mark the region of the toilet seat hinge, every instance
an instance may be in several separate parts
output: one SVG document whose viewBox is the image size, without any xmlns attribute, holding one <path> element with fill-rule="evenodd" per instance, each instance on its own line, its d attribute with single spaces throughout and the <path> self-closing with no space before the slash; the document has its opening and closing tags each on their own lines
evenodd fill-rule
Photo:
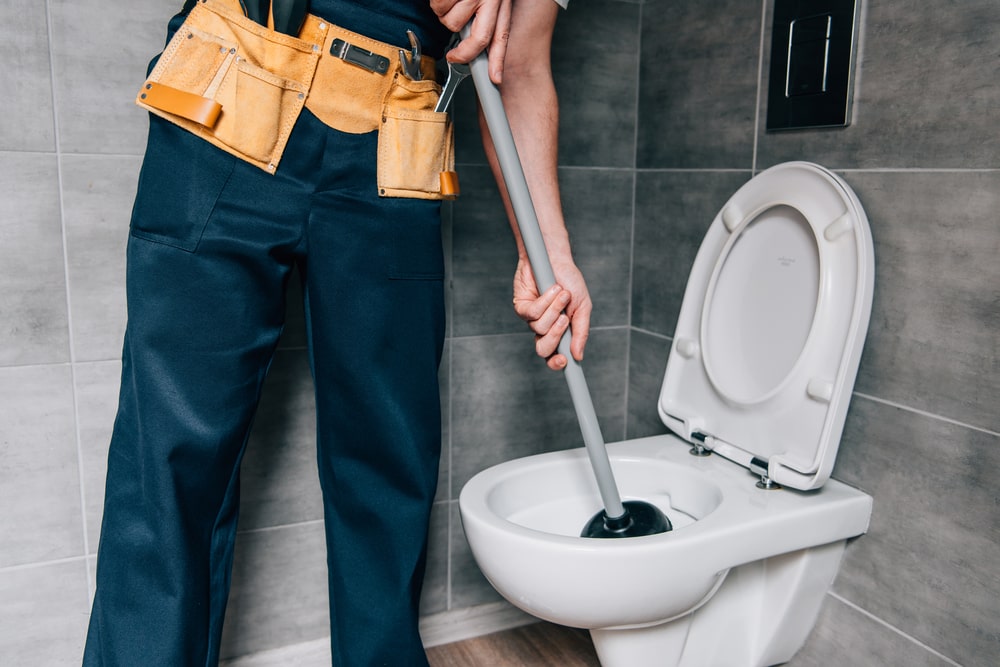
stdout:
<svg viewBox="0 0 1000 667">
<path fill-rule="evenodd" d="M 759 457 L 752 457 L 749 468 L 751 472 L 759 476 L 760 478 L 756 485 L 758 488 L 766 490 L 775 490 L 783 488 L 769 476 L 769 464 L 767 460 Z"/>
<path fill-rule="evenodd" d="M 692 446 L 688 451 L 692 455 L 701 457 L 708 456 L 713 452 L 706 446 L 706 441 L 713 437 L 709 435 L 698 431 L 691 431 Z"/>
</svg>

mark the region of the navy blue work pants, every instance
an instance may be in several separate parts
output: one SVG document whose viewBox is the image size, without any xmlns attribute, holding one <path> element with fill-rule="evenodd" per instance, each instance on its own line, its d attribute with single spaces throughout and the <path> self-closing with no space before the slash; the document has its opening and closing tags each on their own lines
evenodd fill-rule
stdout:
<svg viewBox="0 0 1000 667">
<path fill-rule="evenodd" d="M 437 373 L 444 336 L 443 271 L 438 202 L 379 198 L 375 187 L 376 133 L 350 135 L 328 128 L 303 109 L 275 176 L 239 160 L 153 116 L 128 244 L 128 323 L 124 349 L 120 402 L 109 457 L 105 509 L 98 560 L 96 595 L 83 664 L 164 667 L 217 664 L 237 523 L 240 463 L 262 385 L 283 325 L 286 288 L 294 267 L 303 275 L 309 350 L 316 391 L 319 470 L 325 509 L 333 665 L 354 667 L 427 665 L 417 628 L 428 519 L 435 491 L 440 450 L 440 412 Z"/>
</svg>

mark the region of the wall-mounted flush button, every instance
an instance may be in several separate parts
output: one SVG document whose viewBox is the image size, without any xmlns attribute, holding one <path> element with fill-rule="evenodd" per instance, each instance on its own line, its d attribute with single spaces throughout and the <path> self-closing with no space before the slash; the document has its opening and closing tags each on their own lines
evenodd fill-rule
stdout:
<svg viewBox="0 0 1000 667">
<path fill-rule="evenodd" d="M 832 18 L 829 14 L 808 18 L 795 20 L 790 24 L 785 89 L 785 97 L 824 93 L 827 89 L 827 80 L 830 46 L 830 30 Z"/>
<path fill-rule="evenodd" d="M 844 126 L 850 123 L 851 100 L 856 34 L 856 0 L 775 0 L 768 96 L 767 127 L 768 131 L 817 127 Z"/>
</svg>

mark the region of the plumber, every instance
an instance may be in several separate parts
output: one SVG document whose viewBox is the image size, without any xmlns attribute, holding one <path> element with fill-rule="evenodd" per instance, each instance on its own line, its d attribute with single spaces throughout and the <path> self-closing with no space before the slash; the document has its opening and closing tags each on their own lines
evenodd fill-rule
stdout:
<svg viewBox="0 0 1000 667">
<path fill-rule="evenodd" d="M 461 64 L 488 48 L 491 79 L 500 84 L 559 285 L 539 296 L 521 246 L 513 286 L 515 311 L 536 334 L 536 352 L 556 371 L 567 364 L 555 345 L 572 321 L 574 358 L 582 358 L 589 327 L 591 298 L 572 257 L 561 211 L 556 173 L 557 104 L 549 66 L 550 37 L 560 7 L 549 0 L 187 0 L 168 26 L 167 46 L 137 85 L 136 103 L 151 113 L 148 141 L 134 204 L 127 253 L 127 318 L 119 405 L 110 448 L 96 588 L 83 665 L 217 665 L 232 563 L 239 501 L 239 468 L 262 386 L 283 326 L 287 283 L 294 268 L 303 278 L 309 356 L 316 390 L 318 458 L 326 530 L 333 665 L 427 665 L 418 631 L 418 607 L 441 442 L 437 375 L 444 335 L 440 200 L 454 196 L 452 129 L 447 115 L 433 111 L 438 94 L 433 61 L 446 55 L 450 36 L 474 18 L 470 35 L 445 57 Z"/>
</svg>

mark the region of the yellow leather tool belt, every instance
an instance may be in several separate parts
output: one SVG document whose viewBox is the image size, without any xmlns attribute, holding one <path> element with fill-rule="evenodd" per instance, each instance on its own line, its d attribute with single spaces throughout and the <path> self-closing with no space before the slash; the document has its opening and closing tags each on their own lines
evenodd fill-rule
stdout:
<svg viewBox="0 0 1000 667">
<path fill-rule="evenodd" d="M 442 90 L 434 78 L 434 60 L 422 58 L 423 80 L 413 81 L 401 72 L 397 46 L 379 42 L 308 15 L 297 38 L 273 31 L 244 16 L 238 0 L 203 0 L 194 7 L 167 46 L 137 96 L 135 103 L 207 140 L 214 145 L 270 173 L 274 174 L 303 105 L 328 126 L 347 133 L 378 132 L 378 189 L 381 196 L 432 199 L 453 198 L 458 192 L 454 171 L 454 130 L 447 114 L 432 111 Z"/>
</svg>

